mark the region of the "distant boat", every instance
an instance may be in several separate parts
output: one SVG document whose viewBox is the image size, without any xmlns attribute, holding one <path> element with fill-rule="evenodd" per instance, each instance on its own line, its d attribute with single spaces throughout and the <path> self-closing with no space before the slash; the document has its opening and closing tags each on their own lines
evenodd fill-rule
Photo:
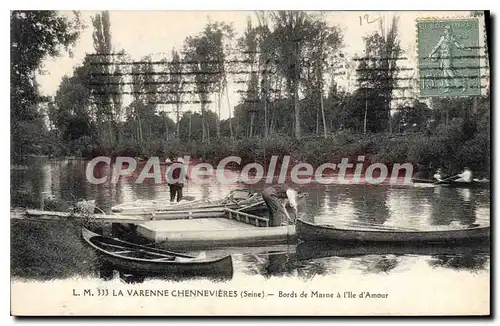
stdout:
<svg viewBox="0 0 500 326">
<path fill-rule="evenodd" d="M 485 179 L 483 180 L 474 180 L 470 182 L 461 182 L 449 180 L 449 181 L 438 182 L 437 180 L 422 179 L 416 178 L 412 178 L 412 182 L 415 184 L 429 184 L 433 185 L 440 186 L 455 188 L 488 188 L 490 185 L 490 181 Z"/>
<path fill-rule="evenodd" d="M 158 249 L 140 245 L 114 238 L 99 235 L 86 228 L 82 228 L 82 237 L 90 246 L 94 248 L 102 259 L 119 271 L 136 275 L 151 276 L 170 276 L 174 275 L 185 276 L 212 276 L 225 278 L 229 275 L 232 276 L 233 268 L 232 257 L 229 255 L 224 257 L 208 259 L 202 255 L 197 257 L 169 251 Z"/>
<path fill-rule="evenodd" d="M 345 226 L 319 225 L 297 219 L 296 234 L 299 239 L 305 241 L 326 241 L 388 243 L 428 243 L 451 242 L 462 242 L 482 240 L 489 238 L 491 230 L 489 225 L 485 226 L 477 226 L 465 227 L 460 229 L 432 230 L 421 230 L 368 224 L 356 226 Z"/>
</svg>

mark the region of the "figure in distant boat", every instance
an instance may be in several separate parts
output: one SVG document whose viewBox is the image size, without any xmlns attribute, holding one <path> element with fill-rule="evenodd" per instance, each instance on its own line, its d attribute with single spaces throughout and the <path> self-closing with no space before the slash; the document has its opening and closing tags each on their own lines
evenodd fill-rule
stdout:
<svg viewBox="0 0 500 326">
<path fill-rule="evenodd" d="M 433 177 L 434 177 L 434 179 L 438 181 L 442 181 L 443 179 L 443 173 L 441 168 L 438 168 L 436 172 Z"/>
<path fill-rule="evenodd" d="M 293 224 L 295 220 L 291 218 L 286 208 L 287 204 L 294 210 L 295 219 L 297 215 L 297 191 L 285 184 L 278 184 L 280 185 L 269 186 L 263 190 L 262 195 L 264 201 L 269 211 L 269 226 L 276 226 Z"/>
<path fill-rule="evenodd" d="M 181 201 L 183 197 L 183 193 L 184 181 L 189 179 L 188 178 L 184 164 L 184 160 L 181 158 L 177 158 L 169 168 L 172 170 L 167 173 L 167 182 L 169 187 L 170 195 L 170 202 L 178 201 L 177 202 Z"/>
</svg>

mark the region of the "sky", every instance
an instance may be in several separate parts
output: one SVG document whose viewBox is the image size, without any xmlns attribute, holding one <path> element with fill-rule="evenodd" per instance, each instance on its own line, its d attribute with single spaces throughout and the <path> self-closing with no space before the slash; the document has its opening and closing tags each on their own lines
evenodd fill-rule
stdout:
<svg viewBox="0 0 500 326">
<path fill-rule="evenodd" d="M 186 37 L 195 35 L 202 31 L 208 21 L 223 21 L 232 23 L 237 37 L 242 35 L 247 25 L 247 17 L 251 17 L 252 21 L 256 22 L 254 13 L 250 11 L 122 11 L 110 11 L 111 29 L 112 42 L 115 49 L 124 49 L 135 61 L 146 55 L 151 55 L 155 58 L 160 57 L 170 58 L 170 54 L 173 48 L 180 50 Z M 417 43 L 416 20 L 431 17 L 435 18 L 468 16 L 468 12 L 421 12 L 413 11 L 391 12 L 354 12 L 324 11 L 323 15 L 328 24 L 338 26 L 342 31 L 345 43 L 342 50 L 348 58 L 352 58 L 355 54 L 361 55 L 364 47 L 363 36 L 368 35 L 379 28 L 379 23 L 374 21 L 378 19 L 386 19 L 390 22 L 394 14 L 400 17 L 398 25 L 403 56 L 409 58 L 403 63 L 406 67 L 417 68 Z M 81 11 L 81 18 L 87 26 L 80 37 L 72 51 L 72 57 L 66 54 L 59 57 L 46 59 L 43 65 L 44 73 L 36 77 L 43 95 L 54 96 L 64 75 L 71 76 L 74 68 L 81 64 L 86 54 L 94 52 L 92 41 L 92 29 L 91 18 L 98 12 L 90 11 Z M 245 85 L 232 83 L 229 88 L 230 106 L 236 105 L 239 100 L 239 95 L 236 91 Z M 229 115 L 227 100 L 222 100 L 221 118 L 225 120 Z M 336 80 L 341 87 L 347 87 L 348 83 L 344 79 Z M 63 13 L 71 16 L 71 11 Z"/>
</svg>

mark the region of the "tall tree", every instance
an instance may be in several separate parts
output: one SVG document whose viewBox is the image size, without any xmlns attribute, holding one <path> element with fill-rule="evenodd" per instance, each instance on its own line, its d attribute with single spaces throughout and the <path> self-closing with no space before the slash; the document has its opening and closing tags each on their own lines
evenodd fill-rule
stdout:
<svg viewBox="0 0 500 326">
<path fill-rule="evenodd" d="M 380 30 L 375 32 L 364 38 L 365 46 L 364 57 L 360 58 L 357 70 L 357 76 L 358 86 L 364 89 L 365 93 L 365 103 L 366 109 L 365 113 L 367 129 L 373 132 L 379 132 L 385 130 L 391 131 L 391 103 L 394 89 L 397 87 L 397 75 L 399 70 L 397 65 L 401 52 L 400 42 L 398 36 L 398 17 L 394 16 L 390 26 L 382 26 L 388 22 L 381 21 Z"/>
<path fill-rule="evenodd" d="M 220 126 L 221 112 L 220 114 L 222 96 L 224 89 L 227 85 L 226 59 L 227 55 L 225 52 L 225 43 L 234 37 L 234 30 L 231 24 L 223 22 L 209 22 L 206 26 L 203 32 L 203 35 L 211 46 L 211 54 L 212 60 L 214 60 L 218 69 L 215 76 L 216 80 L 215 87 L 216 85 L 217 105 L 217 125 L 216 131 L 217 137 L 220 137 Z"/>
<path fill-rule="evenodd" d="M 184 49 L 184 56 L 189 65 L 189 74 L 194 78 L 194 93 L 198 94 L 199 98 L 201 115 L 202 142 L 209 141 L 209 136 L 205 121 L 205 114 L 207 103 L 209 103 L 209 94 L 214 90 L 214 75 L 216 74 L 217 68 L 210 60 L 209 45 L 205 37 L 197 36 L 193 37 L 191 36 L 185 40 Z"/>
<path fill-rule="evenodd" d="M 130 106 L 129 116 L 135 121 L 136 127 L 136 138 L 142 145 L 143 139 L 143 122 L 141 116 L 141 112 L 144 111 L 144 106 L 143 97 L 141 96 L 144 85 L 143 76 L 141 70 L 141 66 L 134 64 L 131 71 L 132 79 L 131 91 L 133 100 Z"/>
<path fill-rule="evenodd" d="M 255 68 L 256 58 L 258 57 L 257 52 L 259 43 L 258 40 L 258 30 L 252 26 L 251 20 L 249 17 L 247 21 L 247 26 L 243 36 L 240 37 L 238 41 L 238 46 L 243 54 L 244 61 L 250 70 L 249 77 L 247 83 L 247 89 L 243 99 L 245 103 L 242 107 L 247 110 L 247 115 L 249 116 L 250 120 L 247 133 L 248 137 L 253 137 L 254 131 L 254 122 L 258 107 L 259 91 L 258 72 Z"/>
<path fill-rule="evenodd" d="M 65 139 L 76 139 L 82 135 L 91 137 L 90 131 L 92 122 L 90 108 L 91 104 L 90 91 L 85 82 L 85 71 L 86 66 L 80 66 L 75 69 L 72 77 L 64 76 L 54 98 L 55 105 L 51 108 L 49 117 L 60 135 Z M 80 121 L 79 125 L 86 125 L 82 128 L 88 132 L 82 132 L 78 130 L 76 134 L 68 129 L 70 125 L 75 125 L 74 121 Z"/>
<path fill-rule="evenodd" d="M 124 62 L 125 55 L 125 51 L 123 50 L 118 52 L 116 57 L 117 58 L 113 57 L 113 71 L 110 77 L 110 82 L 109 89 L 111 96 L 112 105 L 112 109 L 111 120 L 116 143 L 118 143 L 121 141 L 122 131 L 120 127 L 122 121 L 124 117 L 123 106 L 123 95 L 124 90 L 123 75 L 122 69 L 120 68 L 120 64 Z"/>
<path fill-rule="evenodd" d="M 39 70 L 45 58 L 58 56 L 64 51 L 68 51 L 78 38 L 83 27 L 80 21 L 78 12 L 74 12 L 74 18 L 54 11 L 11 11 L 10 15 L 11 31 L 10 45 L 11 49 L 10 58 L 10 65 L 11 85 L 10 89 L 11 111 L 11 139 L 12 143 L 11 152 L 15 154 L 23 154 L 32 150 L 34 141 L 43 132 L 44 124 L 36 108 L 43 99 L 40 95 L 36 81 L 36 74 Z"/>
<path fill-rule="evenodd" d="M 282 75 L 286 77 L 288 93 L 293 98 L 294 118 L 294 134 L 297 139 L 301 137 L 299 97 L 299 87 L 301 76 L 301 63 L 303 46 L 305 38 L 304 33 L 310 24 L 310 17 L 305 11 L 279 11 L 272 14 L 272 18 L 275 25 L 274 35 L 280 41 L 276 50 L 279 56 L 278 61 L 280 63 L 278 66 Z"/>
<path fill-rule="evenodd" d="M 302 64 L 305 68 L 307 75 L 303 83 L 305 96 L 310 98 L 312 103 L 311 107 L 316 107 L 316 134 L 319 134 L 320 124 L 320 116 L 323 132 L 323 136 L 327 138 L 327 130 L 324 100 L 324 95 L 325 75 L 329 72 L 329 68 L 335 66 L 338 51 L 342 44 L 342 36 L 338 27 L 334 26 L 329 26 L 322 17 L 311 17 L 308 28 L 304 33 L 305 38 L 304 47 L 304 51 L 307 55 L 307 59 L 304 59 Z"/>
<path fill-rule="evenodd" d="M 132 110 L 131 114 L 136 122 L 137 130 L 137 138 L 141 145 L 146 138 L 149 142 L 152 138 L 152 126 L 155 122 L 157 117 L 157 106 L 160 98 L 162 98 L 158 95 L 165 91 L 158 90 L 158 82 L 155 77 L 159 72 L 155 72 L 154 65 L 150 56 L 145 56 L 138 62 L 133 64 L 131 73 L 132 77 L 132 90 L 133 100 L 131 104 Z"/>
<path fill-rule="evenodd" d="M 233 34 L 233 30 L 232 26 L 222 22 L 209 22 L 203 31 L 199 35 L 186 38 L 183 51 L 186 60 L 190 69 L 189 73 L 194 77 L 195 86 L 194 92 L 198 94 L 201 106 L 202 126 L 202 141 L 209 141 L 210 137 L 210 130 L 205 119 L 206 106 L 209 102 L 209 95 L 217 92 L 220 96 L 226 74 L 225 65 L 224 42 L 224 38 L 231 38 Z M 220 125 L 217 121 L 218 131 L 220 134 Z M 217 118 L 220 119 L 220 113 Z"/>
<path fill-rule="evenodd" d="M 176 134 L 179 139 L 180 132 L 180 122 L 182 106 L 183 96 L 184 98 L 185 81 L 183 72 L 184 70 L 184 65 L 181 61 L 180 53 L 174 49 L 172 52 L 172 58 L 169 64 L 169 76 L 168 85 L 167 89 L 172 92 L 171 97 L 174 103 L 175 110 L 176 116 Z"/>
<path fill-rule="evenodd" d="M 92 84 L 92 93 L 96 108 L 96 116 L 98 124 L 108 130 L 108 138 L 103 131 L 101 134 L 101 140 L 107 139 L 111 145 L 114 141 L 112 124 L 115 119 L 113 109 L 114 104 L 112 92 L 113 88 L 112 66 L 113 62 L 113 53 L 110 28 L 110 18 L 108 10 L 97 14 L 92 18 L 93 32 L 93 45 L 95 52 L 92 63 L 94 68 L 93 75 L 97 82 Z"/>
</svg>

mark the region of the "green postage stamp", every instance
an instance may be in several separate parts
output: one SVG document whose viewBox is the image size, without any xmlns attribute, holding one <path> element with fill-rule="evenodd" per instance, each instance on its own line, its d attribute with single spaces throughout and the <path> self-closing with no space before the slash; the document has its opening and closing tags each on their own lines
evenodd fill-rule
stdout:
<svg viewBox="0 0 500 326">
<path fill-rule="evenodd" d="M 478 19 L 473 18 L 465 19 L 434 19 L 418 20 L 417 25 L 418 49 L 418 61 L 420 81 L 420 96 L 425 97 L 438 97 L 461 96 L 481 95 L 481 72 L 480 66 L 481 48 L 479 40 L 480 32 Z"/>
</svg>

